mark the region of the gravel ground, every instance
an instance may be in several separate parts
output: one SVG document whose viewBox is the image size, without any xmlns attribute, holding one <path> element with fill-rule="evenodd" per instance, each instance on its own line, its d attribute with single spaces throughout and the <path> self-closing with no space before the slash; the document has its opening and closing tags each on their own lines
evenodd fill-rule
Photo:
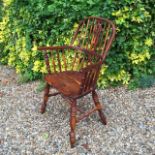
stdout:
<svg viewBox="0 0 155 155">
<path fill-rule="evenodd" d="M 105 106 L 104 112 L 108 120 L 108 125 L 104 126 L 99 120 L 97 113 L 92 115 L 78 124 L 76 132 L 77 143 L 75 148 L 71 149 L 69 142 L 69 134 L 70 129 L 69 124 L 69 114 L 68 109 L 69 107 L 66 101 L 59 96 L 54 97 L 49 100 L 46 114 L 40 114 L 38 110 L 42 100 L 43 92 L 37 93 L 36 90 L 38 86 L 38 82 L 34 82 L 26 84 L 18 84 L 16 81 L 17 77 L 13 70 L 0 65 L 0 155 L 75 155 L 155 155 L 155 87 L 143 90 L 129 91 L 123 88 L 99 90 L 100 99 Z M 78 101 L 79 105 L 85 109 L 90 108 L 93 102 L 90 95 Z"/>
</svg>

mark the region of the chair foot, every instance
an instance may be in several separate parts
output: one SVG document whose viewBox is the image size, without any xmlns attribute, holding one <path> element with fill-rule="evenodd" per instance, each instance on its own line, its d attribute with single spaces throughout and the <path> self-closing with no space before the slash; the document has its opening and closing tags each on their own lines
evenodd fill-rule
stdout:
<svg viewBox="0 0 155 155">
<path fill-rule="evenodd" d="M 92 92 L 92 95 L 95 105 L 98 110 L 98 113 L 102 123 L 105 125 L 107 125 L 107 122 L 106 117 L 102 111 L 102 108 L 98 98 L 98 96 L 95 90 Z"/>
<path fill-rule="evenodd" d="M 73 148 L 75 144 L 76 139 L 75 136 L 76 138 L 75 134 L 76 120 L 76 114 L 77 110 L 76 105 L 76 100 L 72 100 L 70 106 L 71 104 L 70 118 L 70 125 L 71 129 L 70 136 L 70 140 L 71 148 Z"/>
<path fill-rule="evenodd" d="M 75 132 L 70 132 L 70 144 L 72 149 L 75 145 L 75 140 L 76 142 L 75 136 Z"/>
<path fill-rule="evenodd" d="M 44 97 L 43 102 L 41 106 L 40 111 L 42 114 L 45 112 L 47 104 L 49 91 L 50 87 L 49 83 L 48 85 L 47 83 L 44 90 Z"/>
<path fill-rule="evenodd" d="M 107 125 L 107 120 L 104 114 L 101 110 L 97 111 L 99 112 L 99 114 L 101 121 L 104 125 Z"/>
<path fill-rule="evenodd" d="M 46 107 L 47 106 L 43 103 L 41 106 L 40 111 L 40 113 L 43 113 L 41 114 L 45 113 Z"/>
</svg>

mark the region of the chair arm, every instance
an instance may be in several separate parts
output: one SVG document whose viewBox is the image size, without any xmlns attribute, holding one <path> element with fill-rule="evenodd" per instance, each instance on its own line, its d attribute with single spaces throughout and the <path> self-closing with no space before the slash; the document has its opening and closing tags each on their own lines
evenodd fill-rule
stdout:
<svg viewBox="0 0 155 155">
<path fill-rule="evenodd" d="M 42 47 L 38 47 L 38 50 L 40 50 L 44 52 L 44 56 L 48 73 L 51 73 L 51 71 L 58 72 L 67 71 L 69 69 L 77 71 L 81 68 L 78 69 L 78 66 L 76 69 L 76 67 L 80 62 L 82 65 L 81 61 L 90 61 L 94 59 L 94 58 L 98 60 L 102 60 L 102 57 L 98 54 L 94 52 L 96 51 L 90 51 L 86 49 L 80 47 L 74 46 L 69 46 L 66 45 L 62 46 L 52 46 Z M 68 55 L 72 54 L 70 55 L 72 55 L 72 64 L 68 64 L 67 54 Z M 52 70 L 50 69 L 53 68 Z"/>
<path fill-rule="evenodd" d="M 91 90 L 92 88 L 93 90 L 96 86 L 96 83 L 99 75 L 102 64 L 102 61 L 100 61 L 94 64 L 90 65 L 89 65 L 86 67 L 81 69 L 81 70 L 79 71 L 84 73 L 84 77 L 81 84 L 81 88 L 80 93 L 84 93 Z"/>
<path fill-rule="evenodd" d="M 102 61 L 99 61 L 99 62 L 89 65 L 81 69 L 82 72 L 85 72 L 90 71 L 94 69 L 96 69 L 96 67 L 98 67 L 102 65 Z"/>
</svg>

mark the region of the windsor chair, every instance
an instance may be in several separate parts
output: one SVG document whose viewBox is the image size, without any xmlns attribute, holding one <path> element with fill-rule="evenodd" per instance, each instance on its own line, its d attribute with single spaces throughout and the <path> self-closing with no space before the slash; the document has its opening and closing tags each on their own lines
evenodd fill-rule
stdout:
<svg viewBox="0 0 155 155">
<path fill-rule="evenodd" d="M 115 27 L 113 23 L 109 20 L 98 17 L 88 17 L 81 21 L 73 37 L 69 46 L 60 46 L 40 47 L 37 49 L 43 51 L 46 65 L 48 73 L 45 76 L 46 86 L 44 92 L 44 96 L 43 103 L 41 106 L 41 113 L 44 113 L 46 108 L 47 102 L 49 97 L 58 95 L 59 94 L 63 96 L 63 97 L 67 99 L 70 105 L 70 128 L 71 126 L 70 139 L 71 147 L 74 147 L 75 143 L 75 128 L 77 123 L 96 111 L 98 111 L 101 121 L 105 125 L 107 124 L 106 117 L 102 111 L 102 107 L 99 101 L 98 96 L 95 90 L 97 81 L 101 67 L 111 46 L 113 40 L 115 35 Z M 90 93 L 91 92 L 93 100 L 95 104 L 94 108 L 84 113 L 77 117 L 77 112 L 82 110 L 77 106 L 77 99 L 78 99 Z M 58 92 L 49 95 L 50 88 L 55 88 Z"/>
</svg>

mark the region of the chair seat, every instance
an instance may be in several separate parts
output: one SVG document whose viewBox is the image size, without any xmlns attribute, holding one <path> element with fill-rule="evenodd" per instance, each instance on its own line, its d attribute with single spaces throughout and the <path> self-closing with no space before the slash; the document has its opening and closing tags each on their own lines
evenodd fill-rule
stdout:
<svg viewBox="0 0 155 155">
<path fill-rule="evenodd" d="M 82 82 L 82 80 L 84 77 L 84 73 L 80 72 L 72 71 L 64 71 L 66 72 L 55 73 L 49 74 L 45 76 L 45 79 L 49 85 L 50 85 L 66 96 L 74 97 L 75 96 L 79 95 L 80 91 L 80 87 Z"/>
</svg>

